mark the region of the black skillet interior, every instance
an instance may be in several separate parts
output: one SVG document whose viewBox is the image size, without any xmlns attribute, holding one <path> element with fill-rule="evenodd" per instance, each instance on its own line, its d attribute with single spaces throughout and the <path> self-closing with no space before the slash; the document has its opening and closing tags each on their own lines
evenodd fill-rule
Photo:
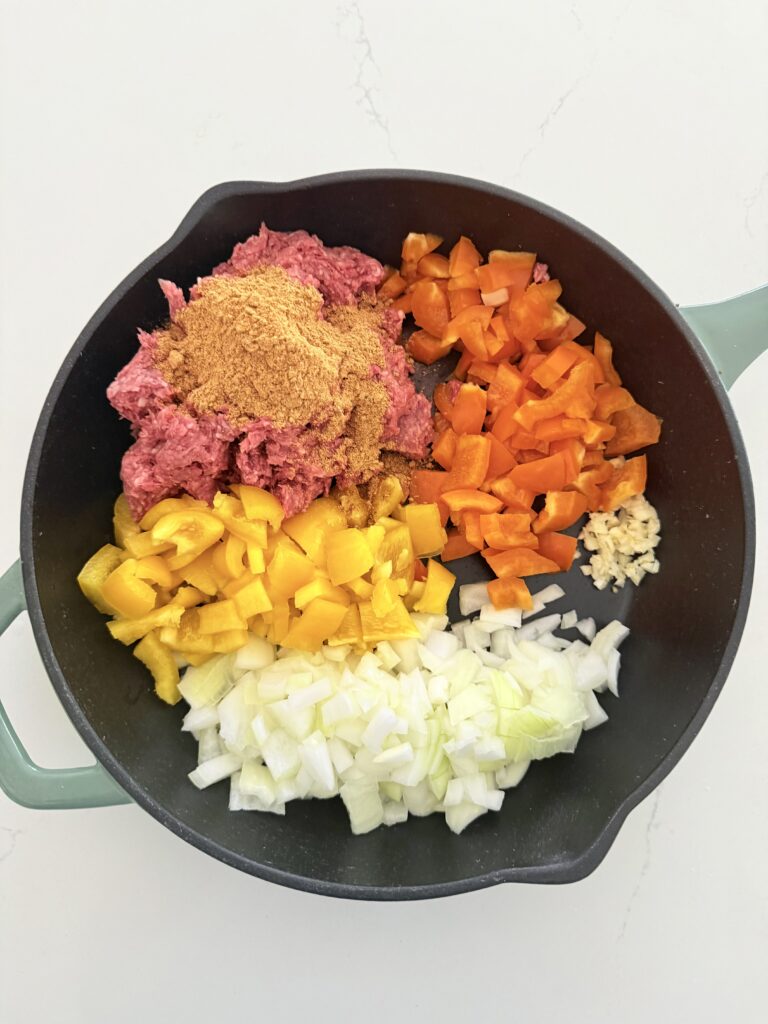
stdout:
<svg viewBox="0 0 768 1024">
<path fill-rule="evenodd" d="M 711 706 L 732 660 L 745 615 L 752 559 L 751 495 L 744 453 L 732 415 L 711 370 L 668 300 L 617 251 L 572 221 L 515 193 L 463 179 L 411 172 L 361 172 L 281 185 L 238 183 L 217 187 L 200 199 L 175 236 L 113 293 L 83 332 L 52 389 L 33 444 L 25 494 L 22 551 L 33 623 L 49 671 L 68 712 L 99 759 L 143 806 L 173 830 L 229 864 L 285 884 L 335 895 L 391 899 L 441 895 L 507 880 L 569 881 L 584 875 L 600 863 L 628 809 L 658 782 L 682 753 Z M 594 616 L 599 623 L 621 617 L 633 631 L 623 650 L 621 699 L 604 698 L 611 721 L 583 737 L 577 752 L 535 765 L 517 791 L 510 791 L 500 814 L 488 814 L 456 838 L 438 815 L 354 838 L 339 800 L 290 805 L 286 817 L 228 812 L 225 783 L 200 793 L 186 781 L 196 759 L 195 743 L 178 729 L 183 710 L 166 708 L 152 695 L 145 670 L 108 633 L 73 581 L 87 555 L 110 538 L 111 506 L 119 489 L 118 462 L 131 437 L 104 398 L 105 387 L 136 349 L 135 327 L 152 328 L 167 315 L 156 278 L 168 278 L 187 288 L 264 222 L 274 229 L 306 228 L 330 244 L 354 245 L 384 261 L 397 262 L 401 239 L 408 230 L 435 231 L 450 241 L 465 232 L 484 252 L 494 247 L 537 251 L 564 283 L 564 303 L 588 325 L 587 341 L 596 327 L 614 341 L 618 368 L 637 399 L 664 418 L 662 442 L 650 452 L 649 497 L 662 515 L 661 575 L 619 595 L 596 591 L 577 569 L 561 579 L 568 596 L 558 607 Z M 478 557 L 459 562 L 460 582 L 482 578 L 484 568 Z"/>
</svg>

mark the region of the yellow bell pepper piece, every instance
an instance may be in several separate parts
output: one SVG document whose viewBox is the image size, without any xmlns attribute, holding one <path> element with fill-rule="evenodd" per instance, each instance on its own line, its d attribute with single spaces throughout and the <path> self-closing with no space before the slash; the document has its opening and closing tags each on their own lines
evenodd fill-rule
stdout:
<svg viewBox="0 0 768 1024">
<path fill-rule="evenodd" d="M 207 510 L 190 509 L 169 513 L 158 520 L 152 528 L 151 535 L 154 542 L 172 542 L 176 548 L 176 558 L 181 559 L 193 560 L 217 542 L 224 533 L 224 525 L 221 520 Z M 182 567 L 169 557 L 169 566 L 173 569 Z"/>
<path fill-rule="evenodd" d="M 403 510 L 404 521 L 412 537 L 414 554 L 418 557 L 440 553 L 447 542 L 447 535 L 441 524 L 440 514 L 437 504 L 432 503 L 414 504 L 405 506 Z"/>
<path fill-rule="evenodd" d="M 376 524 L 363 530 L 366 541 L 375 558 L 385 536 L 386 532 L 385 528 L 378 524 Z"/>
<path fill-rule="evenodd" d="M 271 620 L 267 634 L 268 639 L 275 644 L 280 644 L 284 642 L 292 623 L 289 604 L 286 600 L 275 603 L 271 616 Z M 265 613 L 263 617 L 266 622 L 269 613 Z"/>
<path fill-rule="evenodd" d="M 267 636 L 267 625 L 264 620 L 263 616 L 259 615 L 250 620 L 249 625 L 249 632 L 254 636 L 264 638 Z"/>
<path fill-rule="evenodd" d="M 249 635 L 247 629 L 231 629 L 216 634 L 212 637 L 213 643 L 213 649 L 215 653 L 224 654 L 233 652 L 244 646 L 248 641 Z"/>
<path fill-rule="evenodd" d="M 206 596 L 203 592 L 192 586 L 181 586 L 172 598 L 170 603 L 179 605 L 184 609 L 191 608 L 206 601 Z"/>
<path fill-rule="evenodd" d="M 403 598 L 404 603 L 407 609 L 413 610 L 416 603 L 422 596 L 426 587 L 426 581 L 414 581 L 407 593 Z"/>
<path fill-rule="evenodd" d="M 391 514 L 406 499 L 400 480 L 395 476 L 389 475 L 374 479 L 371 483 L 369 489 L 369 499 L 371 507 L 371 518 L 376 521 Z"/>
<path fill-rule="evenodd" d="M 283 531 L 292 539 L 296 541 L 314 563 L 321 566 L 325 566 L 325 553 L 326 539 L 329 534 L 346 529 L 346 519 L 338 502 L 329 497 L 315 499 L 306 511 L 285 520 L 282 526 Z"/>
<path fill-rule="evenodd" d="M 266 548 L 267 544 L 268 534 L 266 522 L 260 521 L 256 522 L 246 519 L 243 503 L 231 495 L 226 495 L 218 491 L 213 500 L 213 513 L 227 528 L 231 532 L 247 543 L 253 543 L 262 548 Z"/>
<path fill-rule="evenodd" d="M 237 611 L 241 618 L 245 620 L 267 611 L 271 611 L 273 606 L 261 578 L 256 578 L 237 592 L 233 599 Z"/>
<path fill-rule="evenodd" d="M 125 547 L 125 541 L 128 536 L 140 533 L 140 526 L 132 517 L 125 494 L 121 493 L 115 502 L 113 512 L 113 528 L 116 543 L 121 547 Z"/>
<path fill-rule="evenodd" d="M 240 484 L 238 491 L 238 495 L 243 505 L 245 515 L 248 520 L 259 520 L 266 521 L 275 530 L 279 530 L 284 518 L 284 511 L 278 499 L 264 489 L 250 485 Z"/>
<path fill-rule="evenodd" d="M 347 528 L 328 535 L 326 539 L 326 547 L 327 567 L 331 582 L 337 585 L 345 583 L 365 574 L 374 565 L 374 556 L 363 531 L 353 528 Z"/>
<path fill-rule="evenodd" d="M 388 561 L 392 561 L 392 578 L 405 578 L 409 585 L 414 579 L 414 550 L 410 533 L 405 523 L 400 523 L 395 528 L 388 530 L 377 552 L 377 560 L 380 564 Z"/>
<path fill-rule="evenodd" d="M 251 573 L 258 575 L 265 573 L 266 563 L 264 550 L 253 542 L 248 542 L 246 546 L 248 567 Z M 230 534 L 231 538 L 236 539 L 234 534 Z"/>
<path fill-rule="evenodd" d="M 198 632 L 202 635 L 216 634 L 233 630 L 245 629 L 246 623 L 239 611 L 233 599 L 226 599 L 207 604 L 197 609 L 198 621 Z"/>
<path fill-rule="evenodd" d="M 161 627 L 160 632 L 160 640 L 174 650 L 184 654 L 191 653 L 214 653 L 214 635 L 201 635 L 199 628 L 199 608 L 194 608 L 185 611 L 182 616 L 179 627 Z"/>
<path fill-rule="evenodd" d="M 334 488 L 333 496 L 339 503 L 346 520 L 346 525 L 350 527 L 357 527 L 361 528 L 367 525 L 369 517 L 369 507 L 367 502 L 362 498 L 357 487 L 352 485 L 345 488 Z"/>
<path fill-rule="evenodd" d="M 375 565 L 371 571 L 370 575 L 372 584 L 375 584 L 382 580 L 386 580 L 391 578 L 393 573 L 393 565 L 391 560 L 386 561 Z"/>
<path fill-rule="evenodd" d="M 356 597 L 361 600 L 369 600 L 373 592 L 373 584 L 362 578 L 358 578 L 350 581 L 344 585 Z"/>
<path fill-rule="evenodd" d="M 445 614 L 447 602 L 456 580 L 455 575 L 445 568 L 441 563 L 430 559 L 427 566 L 427 576 L 423 593 L 414 605 L 414 609 L 418 612 L 434 614 Z"/>
<path fill-rule="evenodd" d="M 141 579 L 147 580 L 163 588 L 169 589 L 173 587 L 173 575 L 165 560 L 159 555 L 150 555 L 138 560 L 137 563 L 136 575 Z"/>
<path fill-rule="evenodd" d="M 339 587 L 334 586 L 328 579 L 317 578 L 296 591 L 294 598 L 294 602 L 297 609 L 302 610 L 316 598 L 322 598 L 346 606 L 350 603 L 350 597 Z"/>
<path fill-rule="evenodd" d="M 306 608 L 298 621 L 291 626 L 282 642 L 285 646 L 301 650 L 314 651 L 319 649 L 323 643 L 337 631 L 347 612 L 345 606 L 317 597 Z"/>
<path fill-rule="evenodd" d="M 267 569 L 268 588 L 274 600 L 289 599 L 302 587 L 313 580 L 316 574 L 316 568 L 312 561 L 304 554 L 297 550 L 293 550 L 286 546 L 280 545 L 276 549 Z"/>
<path fill-rule="evenodd" d="M 107 623 L 107 627 L 112 637 L 127 645 L 131 644 L 153 631 L 165 626 L 178 627 L 185 609 L 181 605 L 169 603 L 148 613 L 140 618 L 132 619 L 115 619 Z"/>
<path fill-rule="evenodd" d="M 368 647 L 385 640 L 416 638 L 420 636 L 418 630 L 413 623 L 407 610 L 401 599 L 397 598 L 389 612 L 383 617 L 377 616 L 369 602 L 359 604 L 363 641 Z"/>
<path fill-rule="evenodd" d="M 219 588 L 212 563 L 212 554 L 209 549 L 192 562 L 181 569 L 182 579 L 208 596 L 215 596 Z"/>
<path fill-rule="evenodd" d="M 139 618 L 147 614 L 155 607 L 156 593 L 152 587 L 136 575 L 137 562 L 133 557 L 124 561 L 111 572 L 104 581 L 101 588 L 102 597 L 118 614 L 127 618 Z"/>
<path fill-rule="evenodd" d="M 157 633 L 149 632 L 134 649 L 134 654 L 150 671 L 154 679 L 156 695 L 167 703 L 173 705 L 177 703 L 181 696 L 178 689 L 179 677 L 179 671 L 172 653 L 160 640 Z"/>
<path fill-rule="evenodd" d="M 214 653 L 202 653 L 184 652 L 182 656 L 191 666 L 200 666 L 212 658 Z"/>
<path fill-rule="evenodd" d="M 169 514 L 194 509 L 207 510 L 209 506 L 204 502 L 187 495 L 179 497 L 163 499 L 147 511 L 140 521 L 141 530 L 150 531 L 160 519 Z"/>
<path fill-rule="evenodd" d="M 228 534 L 211 548 L 212 567 L 214 576 L 222 586 L 232 580 L 240 577 L 246 571 L 243 559 L 246 551 L 246 543 L 233 534 Z"/>
<path fill-rule="evenodd" d="M 138 559 L 158 554 L 163 554 L 173 550 L 173 544 L 170 542 L 156 542 L 152 537 L 151 533 L 140 533 L 131 534 L 126 536 L 124 542 L 126 550 L 132 557 Z"/>
<path fill-rule="evenodd" d="M 102 593 L 103 584 L 113 571 L 122 564 L 123 556 L 121 549 L 111 544 L 105 544 L 86 562 L 77 577 L 77 581 L 84 596 L 102 613 L 112 615 L 117 610 L 109 604 Z"/>
<path fill-rule="evenodd" d="M 335 633 L 328 640 L 328 646 L 340 646 L 350 644 L 358 648 L 363 648 L 363 640 L 359 606 L 352 603 L 347 609 L 343 618 Z"/>
<path fill-rule="evenodd" d="M 384 619 L 389 613 L 399 599 L 399 595 L 397 581 L 389 579 L 382 579 L 374 585 L 371 600 L 371 607 L 375 616 L 380 619 Z"/>
</svg>

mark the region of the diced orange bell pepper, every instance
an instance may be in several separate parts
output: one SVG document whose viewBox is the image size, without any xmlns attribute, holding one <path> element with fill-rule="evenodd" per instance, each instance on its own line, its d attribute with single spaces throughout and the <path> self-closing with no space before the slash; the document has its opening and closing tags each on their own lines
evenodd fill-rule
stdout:
<svg viewBox="0 0 768 1024">
<path fill-rule="evenodd" d="M 451 250 L 449 257 L 449 272 L 451 277 L 457 277 L 474 271 L 481 261 L 481 255 L 470 239 L 462 235 Z"/>
<path fill-rule="evenodd" d="M 469 382 L 491 384 L 495 380 L 499 367 L 495 364 L 487 361 L 475 360 L 471 366 L 468 375 Z"/>
<path fill-rule="evenodd" d="M 510 471 L 518 462 L 506 446 L 492 434 L 482 435 L 489 438 L 491 447 L 488 467 L 485 479 L 490 481 L 495 479 Z"/>
<path fill-rule="evenodd" d="M 450 470 L 452 465 L 457 446 L 459 436 L 449 427 L 440 433 L 433 445 L 432 456 L 435 461 L 446 470 Z"/>
<path fill-rule="evenodd" d="M 519 465 L 510 471 L 509 478 L 516 487 L 536 493 L 544 493 L 551 490 L 562 490 L 568 481 L 566 477 L 566 465 L 561 452 Z"/>
<path fill-rule="evenodd" d="M 599 511 L 602 500 L 601 485 L 605 484 L 607 480 L 611 478 L 614 468 L 607 462 L 602 463 L 583 470 L 572 483 L 571 486 L 584 495 L 587 502 L 588 511 Z"/>
<path fill-rule="evenodd" d="M 451 319 L 455 319 L 461 312 L 470 307 L 477 306 L 482 304 L 481 294 L 478 288 L 462 288 L 460 289 L 449 290 L 448 295 Z"/>
<path fill-rule="evenodd" d="M 481 304 L 466 307 L 449 321 L 442 334 L 443 340 L 447 343 L 454 343 L 461 339 L 466 342 L 467 327 L 479 324 L 483 331 L 487 329 L 493 316 L 493 308 Z"/>
<path fill-rule="evenodd" d="M 534 393 L 536 397 L 542 397 L 537 390 L 536 381 L 532 379 L 532 373 L 541 365 L 545 362 L 548 357 L 544 354 L 539 352 L 529 352 L 523 357 L 518 365 L 521 373 L 526 381 L 526 388 L 531 389 Z"/>
<path fill-rule="evenodd" d="M 446 295 L 436 282 L 428 281 L 420 281 L 413 287 L 412 298 L 412 314 L 417 325 L 436 337 L 440 338 L 450 319 L 448 301 Z"/>
<path fill-rule="evenodd" d="M 606 422 L 590 419 L 585 422 L 585 426 L 581 436 L 581 439 L 586 446 L 591 447 L 601 446 L 605 442 L 609 441 L 616 435 L 616 427 Z"/>
<path fill-rule="evenodd" d="M 461 357 L 454 370 L 453 376 L 457 379 L 461 381 L 465 380 L 469 368 L 475 357 L 471 352 L 466 351 L 462 351 Z"/>
<path fill-rule="evenodd" d="M 450 469 L 450 478 L 449 485 L 451 489 L 464 488 L 479 488 L 484 482 L 488 473 L 492 447 L 491 435 L 476 433 L 459 433 L 457 437 L 456 446 Z"/>
<path fill-rule="evenodd" d="M 554 280 L 539 284 L 530 284 L 522 295 L 510 299 L 508 316 L 513 334 L 523 343 L 530 342 L 537 338 L 550 336 L 564 327 L 569 315 L 556 301 L 562 290 L 559 282 Z"/>
<path fill-rule="evenodd" d="M 561 571 L 568 571 L 572 564 L 577 546 L 577 538 L 555 532 L 543 533 L 539 538 L 538 553 L 558 565 Z"/>
<path fill-rule="evenodd" d="M 475 546 L 455 528 L 448 530 L 448 538 L 446 543 L 440 556 L 443 562 L 447 562 L 475 554 L 481 545 Z"/>
<path fill-rule="evenodd" d="M 575 418 L 590 418 L 595 409 L 594 388 L 594 376 L 591 365 L 584 361 L 575 365 L 562 385 L 547 398 L 527 401 L 517 410 L 515 417 L 524 429 L 531 431 L 539 420 L 546 419 L 562 414 Z"/>
<path fill-rule="evenodd" d="M 405 261 L 416 263 L 422 258 L 436 249 L 442 244 L 443 239 L 438 235 L 426 233 L 419 233 L 411 232 L 406 237 L 403 242 L 401 250 L 401 258 Z"/>
<path fill-rule="evenodd" d="M 493 495 L 477 490 L 461 488 L 444 492 L 442 498 L 451 512 L 458 512 L 475 511 L 481 513 L 488 513 L 501 511 L 502 501 Z"/>
<path fill-rule="evenodd" d="M 602 384 L 595 391 L 596 406 L 595 415 L 599 420 L 608 421 L 616 411 L 627 409 L 636 403 L 629 392 L 624 388 L 616 385 Z"/>
<path fill-rule="evenodd" d="M 462 330 L 462 339 L 466 350 L 476 359 L 483 360 L 487 360 L 490 355 L 489 349 L 486 343 L 486 336 L 488 332 L 484 331 L 480 322 L 476 320 L 467 324 Z"/>
<path fill-rule="evenodd" d="M 616 433 L 608 443 L 606 449 L 606 454 L 610 457 L 631 453 L 639 449 L 658 442 L 661 430 L 661 420 L 642 406 L 636 404 L 626 409 L 618 411 L 611 418 L 611 423 L 616 429 Z"/>
<path fill-rule="evenodd" d="M 538 538 L 528 529 L 516 534 L 508 534 L 498 530 L 490 530 L 486 533 L 484 538 L 488 548 L 498 552 L 510 549 L 528 548 L 533 549 L 538 549 Z"/>
<path fill-rule="evenodd" d="M 500 441 L 505 442 L 519 430 L 519 424 L 515 417 L 518 407 L 515 403 L 511 403 L 500 410 L 496 416 L 495 420 L 492 427 L 492 434 Z"/>
<path fill-rule="evenodd" d="M 482 430 L 485 418 L 487 397 L 485 390 L 476 385 L 470 384 L 462 384 L 454 403 L 451 420 L 453 429 L 457 434 L 472 433 L 479 434 Z"/>
<path fill-rule="evenodd" d="M 529 531 L 531 523 L 530 515 L 526 512 L 504 513 L 481 514 L 480 523 L 481 532 L 485 535 L 493 530 L 508 536 L 515 536 L 522 532 Z"/>
<path fill-rule="evenodd" d="M 473 548 L 476 552 L 484 547 L 484 541 L 481 526 L 481 513 L 476 511 L 467 511 L 462 514 L 462 523 L 460 529 L 463 533 L 468 543 L 472 545 Z"/>
<path fill-rule="evenodd" d="M 613 475 L 602 488 L 602 511 L 613 511 L 634 495 L 641 494 L 645 490 L 647 478 L 647 461 L 646 456 L 642 455 L 626 461 L 622 467 L 614 471 Z"/>
<path fill-rule="evenodd" d="M 551 491 L 547 493 L 544 508 L 539 514 L 533 525 L 533 533 L 540 534 L 549 531 L 555 531 L 564 530 L 578 520 L 587 510 L 587 500 L 582 493 L 575 491 Z"/>
<path fill-rule="evenodd" d="M 576 354 L 572 351 L 559 347 L 546 356 L 532 371 L 530 375 L 542 388 L 550 388 L 552 384 L 566 373 L 576 361 Z"/>
<path fill-rule="evenodd" d="M 511 479 L 509 472 L 491 483 L 491 492 L 500 499 L 508 510 L 528 512 L 535 496 L 535 491 L 519 488 Z"/>
<path fill-rule="evenodd" d="M 426 365 L 430 365 L 447 354 L 452 347 L 443 343 L 440 339 L 435 337 L 424 330 L 419 330 L 412 333 L 406 345 L 406 350 L 413 359 Z"/>
<path fill-rule="evenodd" d="M 393 270 L 388 276 L 379 288 L 377 294 L 380 299 L 396 299 L 405 291 L 407 283 L 405 279 L 397 270 Z"/>
<path fill-rule="evenodd" d="M 607 339 L 596 331 L 594 345 L 594 355 L 602 368 L 605 380 L 608 384 L 616 386 L 621 386 L 622 381 L 618 373 L 613 366 L 613 346 Z"/>
<path fill-rule="evenodd" d="M 499 552 L 482 552 L 483 556 L 494 573 L 501 578 L 506 578 L 512 576 L 521 577 L 538 574 L 559 572 L 559 566 L 553 561 L 528 548 L 518 548 Z"/>
<path fill-rule="evenodd" d="M 418 263 L 417 267 L 418 273 L 424 276 L 439 279 L 446 279 L 450 276 L 449 271 L 449 262 L 447 257 L 434 252 L 432 252 L 421 258 Z"/>
<path fill-rule="evenodd" d="M 586 447 L 577 438 L 568 438 L 557 441 L 550 442 L 550 454 L 560 453 L 563 457 L 565 465 L 566 484 L 570 484 L 577 477 L 581 470 Z M 562 488 L 550 488 L 554 490 L 562 490 Z"/>
<path fill-rule="evenodd" d="M 511 338 L 507 323 L 503 316 L 497 315 L 490 320 L 490 328 L 500 341 L 505 342 L 509 342 Z"/>
<path fill-rule="evenodd" d="M 412 294 L 408 293 L 400 296 L 392 302 L 391 308 L 396 309 L 405 314 L 412 313 Z"/>
<path fill-rule="evenodd" d="M 580 437 L 587 428 L 588 420 L 568 417 L 561 415 L 550 419 L 538 421 L 534 426 L 533 433 L 535 437 L 548 442 L 573 437 Z"/>
<path fill-rule="evenodd" d="M 435 388 L 433 395 L 433 399 L 436 409 L 450 420 L 453 405 L 453 401 L 451 397 L 451 390 L 447 383 L 440 383 Z"/>
<path fill-rule="evenodd" d="M 522 295 L 531 279 L 536 258 L 535 254 L 531 253 L 506 251 L 502 250 L 492 250 L 489 254 L 489 262 L 487 267 L 478 268 L 478 279 L 482 291 L 492 291 L 505 286 L 509 291 L 511 296 Z M 479 271 L 485 271 L 481 278 Z"/>
<path fill-rule="evenodd" d="M 499 609 L 518 608 L 529 611 L 533 606 L 533 600 L 526 583 L 520 578 L 510 576 L 503 579 L 492 580 L 488 585 L 488 593 L 495 608 Z"/>
<path fill-rule="evenodd" d="M 440 512 L 441 522 L 444 527 L 448 518 L 448 509 L 441 496 L 448 483 L 450 475 L 446 472 L 431 470 L 418 470 L 413 473 L 410 483 L 410 496 L 413 501 L 421 503 L 436 503 Z"/>
</svg>

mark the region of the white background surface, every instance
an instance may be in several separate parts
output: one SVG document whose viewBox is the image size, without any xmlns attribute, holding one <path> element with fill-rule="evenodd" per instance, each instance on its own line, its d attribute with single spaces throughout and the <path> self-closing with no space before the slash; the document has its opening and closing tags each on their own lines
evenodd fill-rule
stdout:
<svg viewBox="0 0 768 1024">
<path fill-rule="evenodd" d="M 680 304 L 722 299 L 768 280 L 768 73 L 765 62 L 768 18 L 763 0 L 719 2 L 445 2 L 329 3 L 3 2 L 0 44 L 0 442 L 3 488 L 0 510 L 0 567 L 16 558 L 21 484 L 29 441 L 48 385 L 79 330 L 112 287 L 171 232 L 196 197 L 213 182 L 237 178 L 284 179 L 344 168 L 399 165 L 459 172 L 512 186 L 571 213 L 625 250 Z M 24 810 L 0 795 L 0 1020 L 46 1022 L 208 1021 L 216 1015 L 293 1021 L 306 1009 L 318 1020 L 385 1021 L 396 1011 L 443 1020 L 610 1021 L 762 1019 L 768 934 L 767 685 L 762 651 L 768 606 L 765 356 L 731 391 L 755 474 L 759 527 L 757 576 L 750 617 L 729 683 L 698 739 L 668 780 L 631 815 L 605 862 L 589 879 L 567 888 L 500 887 L 443 901 L 400 905 L 365 905 L 311 897 L 240 875 L 187 846 L 135 807 L 48 814 Z M 50 689 L 24 618 L 0 644 L 0 693 L 33 756 L 47 766 L 71 766 L 89 759 Z"/>
</svg>

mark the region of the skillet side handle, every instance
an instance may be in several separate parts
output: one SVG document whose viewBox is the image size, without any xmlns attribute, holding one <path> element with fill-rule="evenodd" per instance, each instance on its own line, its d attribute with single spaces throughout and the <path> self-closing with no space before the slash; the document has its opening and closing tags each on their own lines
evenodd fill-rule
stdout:
<svg viewBox="0 0 768 1024">
<path fill-rule="evenodd" d="M 69 769 L 49 769 L 40 767 L 32 761 L 18 737 L 0 702 L 0 788 L 15 802 L 25 807 L 37 809 L 66 809 L 117 805 L 130 802 L 130 798 L 118 785 L 100 764 Z M 20 563 L 18 560 L 0 579 L 0 636 L 13 620 L 26 608 Z"/>
<path fill-rule="evenodd" d="M 729 389 L 742 372 L 768 347 L 768 284 L 752 291 L 719 303 L 681 308 L 680 312 L 704 346 L 720 376 L 725 387 Z"/>
</svg>

